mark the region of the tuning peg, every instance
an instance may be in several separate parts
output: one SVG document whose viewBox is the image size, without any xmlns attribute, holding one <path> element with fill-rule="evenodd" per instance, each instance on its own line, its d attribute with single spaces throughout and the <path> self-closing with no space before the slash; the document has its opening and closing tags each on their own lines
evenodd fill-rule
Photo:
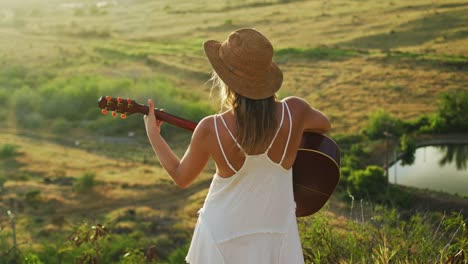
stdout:
<svg viewBox="0 0 468 264">
<path fill-rule="evenodd" d="M 102 114 L 107 115 L 108 112 L 107 109 L 102 109 L 101 112 Z"/>
<path fill-rule="evenodd" d="M 117 115 L 116 111 L 112 111 L 112 117 L 114 117 L 114 119 Z"/>
<path fill-rule="evenodd" d="M 124 113 L 120 115 L 121 119 L 126 119 L 127 115 Z"/>
</svg>

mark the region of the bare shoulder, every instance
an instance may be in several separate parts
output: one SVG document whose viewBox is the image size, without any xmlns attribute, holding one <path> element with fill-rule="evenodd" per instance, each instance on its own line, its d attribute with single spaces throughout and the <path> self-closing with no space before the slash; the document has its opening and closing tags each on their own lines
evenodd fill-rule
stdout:
<svg viewBox="0 0 468 264">
<path fill-rule="evenodd" d="M 209 135 L 213 129 L 214 115 L 211 115 L 204 118 L 198 123 L 196 128 L 195 129 L 194 134 L 198 134 L 199 136 L 204 137 Z"/>
<path fill-rule="evenodd" d="M 303 98 L 295 96 L 290 96 L 283 99 L 287 103 L 289 107 L 293 112 L 298 114 L 301 113 L 310 108 L 310 106 L 307 101 L 306 102 Z"/>
<path fill-rule="evenodd" d="M 284 99 L 288 104 L 290 106 L 291 110 L 295 116 L 300 117 L 297 119 L 303 120 L 303 126 L 305 130 L 315 131 L 320 133 L 324 133 L 330 130 L 331 126 L 330 122 L 328 118 L 325 114 L 318 110 L 310 106 L 308 102 L 302 98 L 296 96 L 292 96 Z"/>
</svg>

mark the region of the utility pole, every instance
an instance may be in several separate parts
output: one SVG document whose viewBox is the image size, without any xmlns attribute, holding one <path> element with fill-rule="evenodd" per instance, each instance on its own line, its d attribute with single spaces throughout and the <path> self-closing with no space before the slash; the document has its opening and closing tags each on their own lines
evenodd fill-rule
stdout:
<svg viewBox="0 0 468 264">
<path fill-rule="evenodd" d="M 395 146 L 394 151 L 394 183 L 396 186 L 397 182 L 397 149 Z"/>
<path fill-rule="evenodd" d="M 16 256 L 17 248 L 16 232 L 15 225 L 15 214 L 12 213 L 11 210 L 8 210 L 7 212 L 10 219 L 10 223 L 12 228 L 13 248 L 14 253 Z"/>
<path fill-rule="evenodd" d="M 393 135 L 387 131 L 384 131 L 383 133 L 385 137 L 385 162 L 384 167 L 385 171 L 385 175 L 387 179 L 387 186 L 389 183 L 389 137 L 390 137 Z"/>
</svg>

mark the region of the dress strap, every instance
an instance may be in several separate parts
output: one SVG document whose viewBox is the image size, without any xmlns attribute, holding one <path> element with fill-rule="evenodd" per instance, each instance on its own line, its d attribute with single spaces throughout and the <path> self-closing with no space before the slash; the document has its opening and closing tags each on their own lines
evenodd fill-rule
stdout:
<svg viewBox="0 0 468 264">
<path fill-rule="evenodd" d="M 217 115 L 215 115 L 214 118 L 214 122 L 215 130 L 217 138 L 219 145 L 220 148 L 226 162 L 230 169 L 235 173 L 237 173 L 237 171 L 228 160 L 223 148 L 221 142 L 218 131 L 216 119 Z M 224 123 L 224 121 L 221 116 L 221 120 L 222 119 Z"/>
<path fill-rule="evenodd" d="M 265 152 L 268 152 L 271 148 L 276 138 L 279 133 L 281 127 L 283 123 L 284 118 L 285 102 L 283 101 L 281 101 L 282 105 L 282 111 L 281 120 L 276 132 L 270 144 Z"/>
<path fill-rule="evenodd" d="M 229 134 L 239 149 L 240 149 L 245 155 L 246 153 L 236 139 L 228 127 L 226 122 L 225 121 L 222 115 L 219 115 L 219 116 L 221 119 L 223 123 Z"/>
<path fill-rule="evenodd" d="M 285 100 L 284 102 L 284 106 L 285 104 L 288 113 L 289 119 L 289 132 L 285 148 L 281 159 L 279 163 L 279 164 L 283 164 L 282 163 L 285 157 L 288 147 L 291 135 L 292 129 L 292 120 L 290 111 L 288 106 Z"/>
</svg>

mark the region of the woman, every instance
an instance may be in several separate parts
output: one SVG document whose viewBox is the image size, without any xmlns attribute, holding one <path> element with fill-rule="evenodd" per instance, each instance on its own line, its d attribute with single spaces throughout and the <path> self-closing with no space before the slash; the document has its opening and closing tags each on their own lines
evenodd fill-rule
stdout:
<svg viewBox="0 0 468 264">
<path fill-rule="evenodd" d="M 311 107 L 303 100 L 297 97 L 289 97 L 280 102 L 276 100 L 275 94 L 281 86 L 283 78 L 281 70 L 272 62 L 273 48 L 267 38 L 254 29 L 241 29 L 231 33 L 226 41 L 222 43 L 212 40 L 204 42 L 204 50 L 214 70 L 213 78 L 214 86 L 219 86 L 223 99 L 223 104 L 229 108 L 226 112 L 204 118 L 195 129 L 190 146 L 181 160 L 176 157 L 159 133 L 161 122 L 155 119 L 153 111 L 144 119 L 149 139 L 158 158 L 178 186 L 186 189 L 202 171 L 210 158 L 216 162 L 216 171 L 203 206 L 199 211 L 199 216 L 186 260 L 188 263 L 203 264 L 236 263 L 244 264 L 253 263 L 286 263 L 290 264 L 304 263 L 295 215 L 295 206 L 292 183 L 292 168 L 303 131 L 308 130 L 324 133 L 330 129 L 328 118 L 321 112 Z M 153 101 L 148 100 L 150 109 L 154 107 Z"/>
</svg>

